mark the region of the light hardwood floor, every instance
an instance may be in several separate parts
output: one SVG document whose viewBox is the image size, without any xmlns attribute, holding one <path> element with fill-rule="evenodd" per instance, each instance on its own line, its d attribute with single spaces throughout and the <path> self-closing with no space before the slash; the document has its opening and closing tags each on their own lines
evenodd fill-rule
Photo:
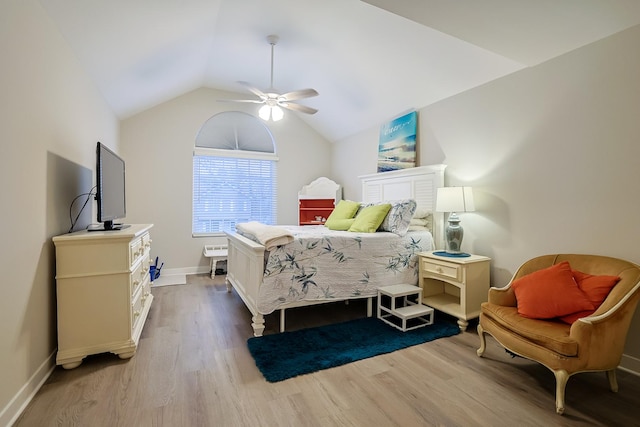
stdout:
<svg viewBox="0 0 640 427">
<path fill-rule="evenodd" d="M 275 383 L 266 382 L 256 367 L 245 343 L 252 334 L 250 315 L 235 292 L 227 294 L 223 276 L 212 280 L 206 275 L 193 275 L 184 285 L 153 288 L 154 302 L 136 355 L 126 362 L 110 354 L 89 357 L 76 369 L 67 371 L 57 368 L 18 420 L 17 426 L 392 426 L 640 426 L 640 377 L 618 370 L 619 393 L 610 393 L 605 373 L 576 374 L 567 384 L 565 416 L 555 414 L 553 374 L 541 365 L 519 358 L 513 359 L 489 336 L 485 357 L 475 355 L 479 342 L 473 322 L 465 333 L 339 367 Z M 287 325 L 290 330 L 362 317 L 367 311 L 362 301 L 346 305 L 341 303 L 287 311 Z M 267 316 L 267 333 L 274 333 L 278 327 L 278 315 Z"/>
</svg>

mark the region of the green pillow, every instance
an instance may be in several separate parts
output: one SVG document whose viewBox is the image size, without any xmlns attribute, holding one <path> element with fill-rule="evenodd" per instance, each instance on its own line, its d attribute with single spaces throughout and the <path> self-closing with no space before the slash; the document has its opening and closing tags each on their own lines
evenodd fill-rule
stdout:
<svg viewBox="0 0 640 427">
<path fill-rule="evenodd" d="M 349 218 L 347 219 L 336 219 L 331 221 L 331 223 L 330 224 L 328 220 L 325 224 L 328 228 L 332 230 L 347 231 L 355 221 L 355 218 Z"/>
<path fill-rule="evenodd" d="M 348 230 L 352 232 L 362 232 L 371 233 L 376 232 L 378 228 L 384 220 L 391 207 L 391 204 L 382 204 L 365 207 L 357 215 L 354 222 Z"/>
<path fill-rule="evenodd" d="M 333 230 L 345 230 L 349 228 L 334 228 L 339 226 L 335 221 L 350 219 L 354 217 L 356 213 L 360 206 L 360 203 L 354 201 L 344 200 L 340 200 L 335 208 L 329 216 L 325 222 L 325 226 Z"/>
</svg>

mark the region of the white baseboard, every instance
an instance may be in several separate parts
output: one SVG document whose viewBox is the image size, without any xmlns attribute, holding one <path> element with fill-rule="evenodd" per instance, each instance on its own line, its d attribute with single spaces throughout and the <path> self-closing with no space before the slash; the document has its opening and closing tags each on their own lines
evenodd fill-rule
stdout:
<svg viewBox="0 0 640 427">
<path fill-rule="evenodd" d="M 166 273 L 168 274 L 162 274 L 156 279 L 152 283 L 152 287 L 156 287 L 176 285 L 186 285 L 186 274 L 172 274 Z"/>
<path fill-rule="evenodd" d="M 640 376 L 640 359 L 624 354 L 623 353 L 621 362 L 619 368 L 626 371 L 636 375 Z"/>
<path fill-rule="evenodd" d="M 190 267 L 186 268 L 162 269 L 161 272 L 160 277 L 153 282 L 153 287 L 165 286 L 174 285 L 181 285 L 186 284 L 186 275 L 192 274 L 196 274 L 209 273 L 209 268 L 205 267 Z"/>
<path fill-rule="evenodd" d="M 11 400 L 7 405 L 0 413 L 0 426 L 12 426 L 51 374 L 55 368 L 55 358 L 56 350 L 43 362 L 29 380 Z"/>
</svg>

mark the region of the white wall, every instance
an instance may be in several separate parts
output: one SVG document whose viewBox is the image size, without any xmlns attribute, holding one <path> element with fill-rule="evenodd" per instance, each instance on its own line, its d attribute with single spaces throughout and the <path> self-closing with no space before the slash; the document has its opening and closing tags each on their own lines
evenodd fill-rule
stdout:
<svg viewBox="0 0 640 427">
<path fill-rule="evenodd" d="M 257 106 L 216 101 L 220 99 L 238 99 L 238 94 L 202 88 L 191 92 L 121 122 L 121 151 L 127 164 L 127 223 L 153 223 L 152 236 L 152 257 L 158 256 L 166 262 L 164 268 L 175 271 L 182 269 L 187 272 L 204 271 L 208 268 L 208 260 L 202 256 L 203 244 L 215 242 L 213 238 L 191 238 L 192 157 L 196 134 L 205 121 L 219 112 L 235 110 L 257 115 Z M 275 139 L 278 158 L 278 224 L 297 224 L 297 190 L 319 176 L 330 176 L 331 149 L 329 143 L 293 113 L 286 111 L 285 119 L 268 125 Z"/>
<path fill-rule="evenodd" d="M 446 185 L 469 185 L 474 187 L 477 212 L 460 215 L 466 233 L 462 249 L 492 257 L 492 284 L 504 286 L 522 262 L 535 256 L 548 253 L 591 253 L 618 257 L 640 264 L 637 240 L 640 235 L 640 223 L 634 215 L 640 210 L 640 115 L 640 25 L 619 34 L 430 106 L 419 111 L 419 165 L 447 163 Z M 360 190 L 357 175 L 376 172 L 377 128 L 336 143 L 333 154 L 334 176 L 345 184 L 345 197 L 360 199 Z M 628 338 L 623 365 L 640 372 L 640 315 L 637 311 Z M 349 159 L 362 159 L 358 164 Z"/>
<path fill-rule="evenodd" d="M 118 121 L 94 86 L 81 69 L 74 56 L 39 4 L 33 0 L 5 0 L 0 3 L 0 57 L 2 61 L 0 76 L 0 176 L 2 205 L 0 220 L 2 230 L 0 263 L 3 281 L 0 290 L 0 424 L 6 426 L 53 366 L 56 346 L 55 266 L 52 236 L 67 232 L 70 226 L 69 207 L 75 196 L 90 191 L 94 181 L 95 145 L 99 139 L 117 150 Z M 93 219 L 90 206 L 80 220 L 81 226 L 86 226 Z"/>
</svg>

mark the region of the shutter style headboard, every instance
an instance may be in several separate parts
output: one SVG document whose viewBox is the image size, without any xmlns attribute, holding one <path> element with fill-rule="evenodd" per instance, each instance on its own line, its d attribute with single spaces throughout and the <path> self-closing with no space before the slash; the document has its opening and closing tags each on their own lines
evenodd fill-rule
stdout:
<svg viewBox="0 0 640 427">
<path fill-rule="evenodd" d="M 419 209 L 425 209 L 432 212 L 432 232 L 434 240 L 438 249 L 444 248 L 444 214 L 435 212 L 437 188 L 444 186 L 444 171 L 447 165 L 439 164 L 378 173 L 360 176 L 362 183 L 362 202 L 375 202 L 406 199 L 415 199 Z"/>
</svg>

